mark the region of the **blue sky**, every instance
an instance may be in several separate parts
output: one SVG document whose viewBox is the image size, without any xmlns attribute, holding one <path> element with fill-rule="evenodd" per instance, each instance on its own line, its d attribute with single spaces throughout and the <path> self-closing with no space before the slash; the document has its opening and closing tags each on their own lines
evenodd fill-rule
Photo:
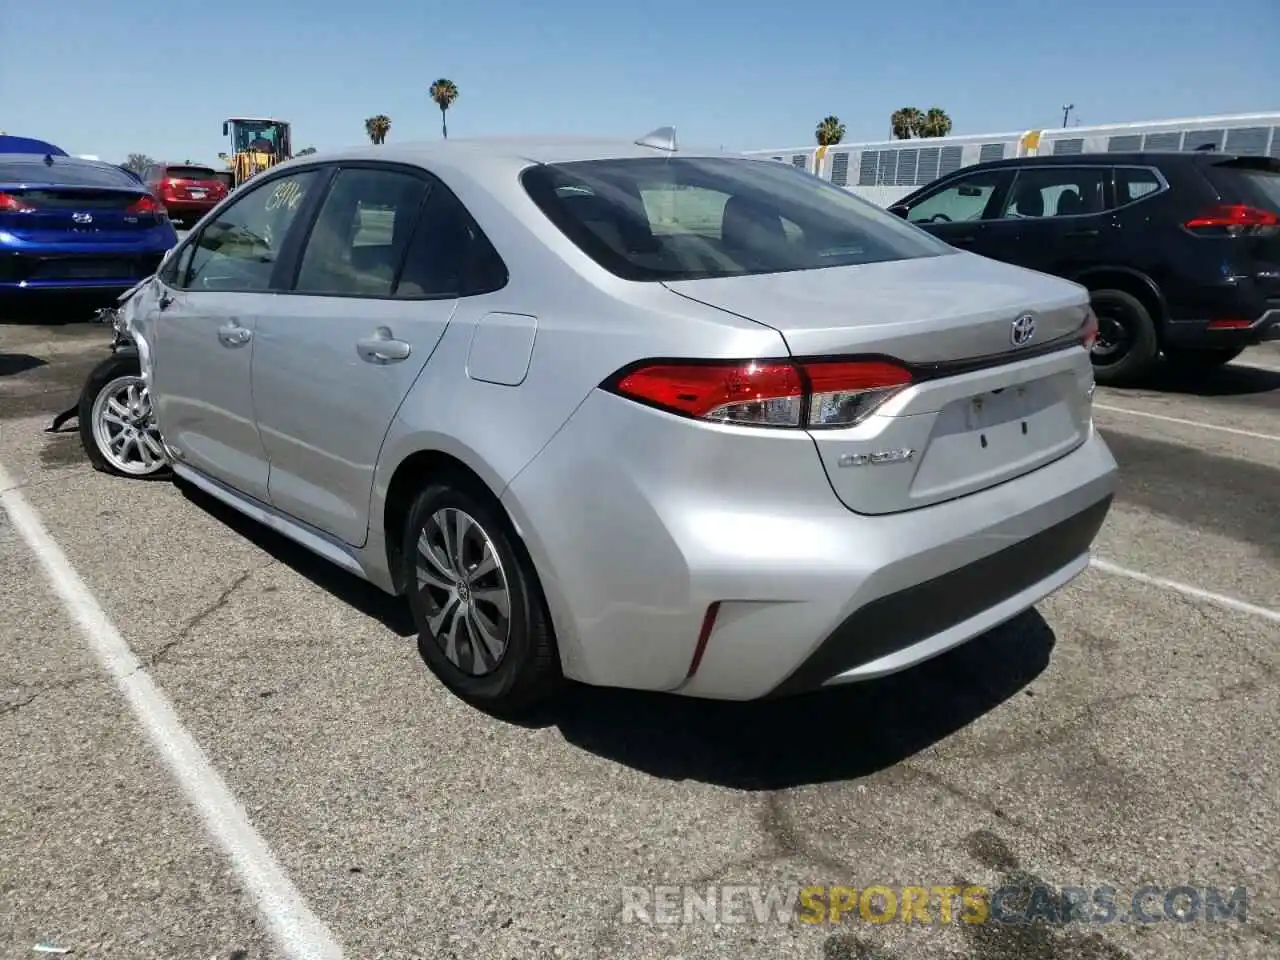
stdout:
<svg viewBox="0 0 1280 960">
<path fill-rule="evenodd" d="M 462 93 L 450 116 L 450 136 L 546 132 L 638 136 L 659 125 L 676 124 L 682 141 L 734 150 L 805 145 L 820 117 L 834 112 L 847 125 L 847 142 L 884 138 L 892 110 L 905 105 L 945 107 L 954 120 L 954 133 L 998 132 L 1061 124 L 1061 105 L 1072 101 L 1081 124 L 1280 109 L 1280 65 L 1273 48 L 1280 31 L 1280 0 L 1230 0 L 1217 15 L 1203 0 L 1012 0 L 797 4 L 751 0 L 647 0 L 617 4 L 595 0 L 472 0 L 454 5 L 403 0 L 286 0 L 251 4 L 139 0 L 46 0 L 0 5 L 0 131 L 48 139 L 69 150 L 120 162 L 133 150 L 161 159 L 214 162 L 223 145 L 220 121 L 230 115 L 273 115 L 294 122 L 294 146 L 338 147 L 363 140 L 363 118 L 381 112 L 392 117 L 391 141 L 440 137 L 440 118 L 426 91 L 437 76 L 453 78 Z"/>
</svg>

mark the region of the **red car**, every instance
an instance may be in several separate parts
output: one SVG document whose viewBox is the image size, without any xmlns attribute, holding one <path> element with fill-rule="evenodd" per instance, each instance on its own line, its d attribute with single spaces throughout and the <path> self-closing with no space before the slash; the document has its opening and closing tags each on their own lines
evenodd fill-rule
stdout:
<svg viewBox="0 0 1280 960">
<path fill-rule="evenodd" d="M 162 202 L 172 220 L 192 222 L 197 220 L 227 195 L 228 188 L 219 178 L 218 171 L 211 167 L 186 164 L 158 163 L 149 167 L 143 172 L 142 179 L 154 196 Z"/>
</svg>

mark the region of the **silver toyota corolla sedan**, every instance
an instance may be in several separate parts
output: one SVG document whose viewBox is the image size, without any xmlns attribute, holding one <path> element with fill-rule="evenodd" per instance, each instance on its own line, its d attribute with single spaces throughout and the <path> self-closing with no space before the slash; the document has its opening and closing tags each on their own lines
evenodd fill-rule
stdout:
<svg viewBox="0 0 1280 960">
<path fill-rule="evenodd" d="M 125 308 L 159 436 L 175 475 L 411 604 L 424 658 L 446 686 L 475 706 L 503 713 L 551 695 L 564 681 L 747 700 L 879 676 L 930 658 L 1019 614 L 1081 573 L 1112 498 L 1117 465 L 1092 425 L 1090 345 L 1097 329 L 1086 291 L 1072 283 L 961 252 L 843 190 L 785 164 L 679 149 L 662 134 L 631 143 L 536 139 L 385 145 L 299 158 L 263 173 L 204 218 Z"/>
</svg>

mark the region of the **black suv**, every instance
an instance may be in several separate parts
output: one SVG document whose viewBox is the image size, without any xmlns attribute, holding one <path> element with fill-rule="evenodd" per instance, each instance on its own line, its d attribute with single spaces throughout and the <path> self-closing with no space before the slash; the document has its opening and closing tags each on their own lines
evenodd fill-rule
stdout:
<svg viewBox="0 0 1280 960">
<path fill-rule="evenodd" d="M 1280 338 L 1280 159 L 1207 152 L 1163 153 L 1153 152 L 1031 157 L 976 164 L 925 185 L 888 209 L 953 245 L 978 254 L 1076 281 L 1090 290 L 1101 330 L 1092 356 L 1098 383 L 1130 383 L 1150 370 L 1162 352 L 1168 362 L 1199 370 L 1227 363 L 1249 345 Z"/>
</svg>

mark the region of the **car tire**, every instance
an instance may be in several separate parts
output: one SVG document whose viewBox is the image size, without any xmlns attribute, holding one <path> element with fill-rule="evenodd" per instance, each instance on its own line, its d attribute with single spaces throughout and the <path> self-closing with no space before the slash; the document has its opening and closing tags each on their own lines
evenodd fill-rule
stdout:
<svg viewBox="0 0 1280 960">
<path fill-rule="evenodd" d="M 1150 372 L 1158 360 L 1159 345 L 1154 321 L 1146 307 L 1135 297 L 1124 291 L 1109 289 L 1091 292 L 1092 307 L 1099 320 L 1099 343 L 1105 342 L 1103 338 L 1108 335 L 1116 338 L 1116 353 L 1106 353 L 1096 344 L 1091 356 L 1096 383 L 1117 386 L 1132 383 Z"/>
<path fill-rule="evenodd" d="M 168 478 L 172 473 L 156 431 L 147 388 L 141 376 L 140 361 L 136 354 L 122 353 L 106 358 L 93 369 L 87 379 L 78 404 L 79 432 L 82 446 L 95 470 L 116 476 L 150 480 Z M 130 411 L 130 420 L 123 424 L 108 416 L 113 407 L 126 406 Z M 121 450 L 116 450 L 111 442 L 123 432 L 128 436 Z"/>
<path fill-rule="evenodd" d="M 500 504 L 487 492 L 462 477 L 435 481 L 419 493 L 409 512 L 403 533 L 401 574 L 418 634 L 419 653 L 438 679 L 460 699 L 488 713 L 507 716 L 522 713 L 553 698 L 565 684 L 548 609 L 533 564 Z M 445 527 L 454 543 L 459 522 L 467 528 L 461 551 L 444 548 Z M 424 537 L 435 547 L 433 564 L 420 553 L 419 542 Z M 452 592 L 442 589 L 441 582 L 452 582 Z M 499 651 L 494 640 L 505 640 Z M 507 616 L 501 617 L 504 598 Z"/>
<path fill-rule="evenodd" d="M 1163 352 L 1166 361 L 1171 367 L 1189 372 L 1207 371 L 1224 365 L 1232 361 L 1242 353 L 1244 348 L 1178 348 L 1166 347 Z"/>
</svg>

